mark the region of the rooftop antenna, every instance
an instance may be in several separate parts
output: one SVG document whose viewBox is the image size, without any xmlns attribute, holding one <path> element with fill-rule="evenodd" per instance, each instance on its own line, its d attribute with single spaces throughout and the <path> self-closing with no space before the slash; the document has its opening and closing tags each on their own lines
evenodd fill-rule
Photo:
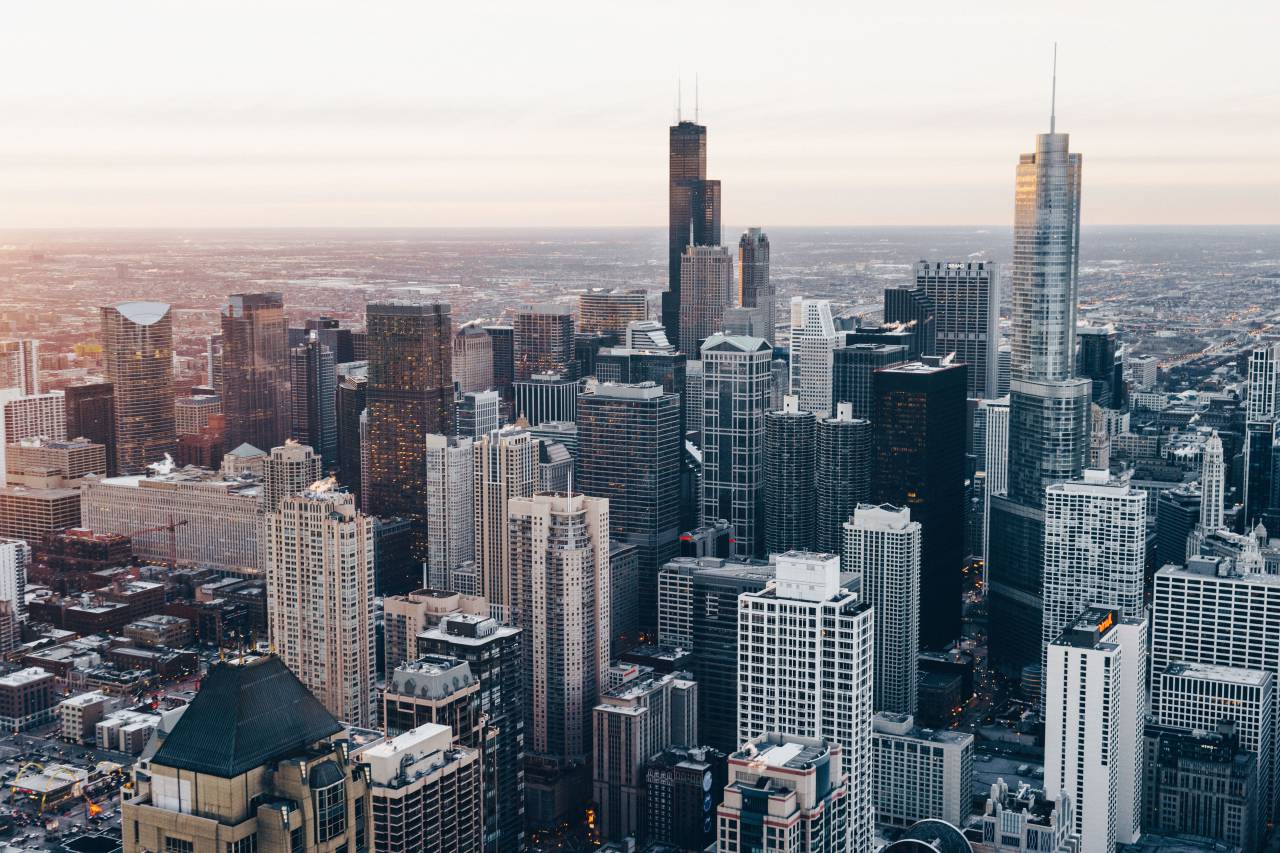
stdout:
<svg viewBox="0 0 1280 853">
<path fill-rule="evenodd" d="M 1052 84 L 1051 93 L 1051 105 L 1050 134 L 1055 133 L 1056 121 L 1056 73 L 1057 51 L 1057 41 L 1054 42 L 1053 57 Z"/>
<path fill-rule="evenodd" d="M 677 90 L 677 123 L 682 122 L 682 80 L 678 75 Z"/>
<path fill-rule="evenodd" d="M 695 77 L 695 125 L 699 120 L 700 104 L 699 76 L 696 72 Z"/>
</svg>

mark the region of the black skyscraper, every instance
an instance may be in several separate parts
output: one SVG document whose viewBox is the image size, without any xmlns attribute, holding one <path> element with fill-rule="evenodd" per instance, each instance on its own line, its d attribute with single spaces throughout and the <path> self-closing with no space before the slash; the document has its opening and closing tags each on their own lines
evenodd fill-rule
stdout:
<svg viewBox="0 0 1280 853">
<path fill-rule="evenodd" d="M 875 442 L 872 495 L 875 502 L 910 507 L 912 520 L 922 524 L 920 627 L 922 647 L 939 649 L 958 637 L 961 629 L 962 573 L 965 557 L 965 465 L 967 369 L 964 365 L 941 364 L 936 357 L 880 370 L 875 374 L 876 412 L 873 419 Z"/>
<path fill-rule="evenodd" d="M 814 550 L 826 553 L 842 553 L 843 523 L 851 517 L 856 506 L 870 498 L 873 439 L 871 423 L 867 418 L 853 418 L 850 403 L 837 404 L 836 416 L 817 421 L 814 474 L 815 506 Z"/>
<path fill-rule="evenodd" d="M 813 550 L 815 515 L 814 486 L 815 414 L 799 411 L 797 397 L 786 396 L 783 410 L 770 412 L 765 415 L 764 467 L 764 531 L 767 553 L 775 554 L 793 550 Z"/>
<path fill-rule="evenodd" d="M 848 403 L 852 406 L 851 415 L 856 418 L 871 418 L 875 408 L 874 375 L 876 370 L 906 362 L 908 357 L 906 347 L 879 343 L 847 343 L 833 349 L 832 384 L 833 404 Z"/>
<path fill-rule="evenodd" d="M 338 448 L 338 480 L 360 499 L 361 485 L 361 449 L 360 418 L 366 407 L 366 397 L 367 377 L 359 374 L 348 374 L 338 379 L 335 401 Z"/>
<path fill-rule="evenodd" d="M 64 392 L 64 403 L 67 438 L 83 437 L 106 447 L 107 472 L 111 477 L 116 475 L 116 443 L 114 401 L 114 388 L 112 384 L 103 382 L 67 387 Z"/>
<path fill-rule="evenodd" d="M 1123 361 L 1120 357 L 1117 333 L 1112 326 L 1089 326 L 1076 329 L 1079 346 L 1077 358 L 1077 375 L 1092 380 L 1092 402 L 1104 408 L 1121 411 L 1127 407 L 1127 387 L 1123 377 Z"/>
<path fill-rule="evenodd" d="M 315 336 L 314 331 L 308 331 L 306 340 L 289 350 L 290 379 L 290 433 L 295 440 L 308 445 L 321 455 L 325 471 L 337 470 L 338 464 L 338 441 L 336 415 L 336 373 L 333 351 Z"/>
<path fill-rule="evenodd" d="M 492 341 L 493 359 L 493 375 L 494 389 L 500 392 L 505 399 L 511 399 L 513 382 L 515 373 L 514 362 L 514 328 L 510 326 L 487 326 L 483 329 L 488 333 Z"/>
<path fill-rule="evenodd" d="M 679 341 L 680 278 L 682 254 L 688 245 L 721 245 L 720 202 L 720 181 L 706 179 L 707 127 L 688 121 L 680 121 L 670 128 L 669 145 L 669 267 L 668 290 L 662 294 L 662 322 L 669 340 Z"/>
<path fill-rule="evenodd" d="M 894 287 L 884 290 L 884 319 L 886 324 L 896 324 L 914 334 L 916 343 L 913 349 L 921 355 L 937 355 L 935 324 L 936 307 L 932 299 L 921 289 L 909 287 Z"/>
</svg>

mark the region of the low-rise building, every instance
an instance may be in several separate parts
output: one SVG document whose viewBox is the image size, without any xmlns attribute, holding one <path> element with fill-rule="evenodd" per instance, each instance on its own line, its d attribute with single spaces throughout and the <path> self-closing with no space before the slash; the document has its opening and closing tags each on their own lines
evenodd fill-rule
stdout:
<svg viewBox="0 0 1280 853">
<path fill-rule="evenodd" d="M 29 667 L 0 677 L 0 730 L 11 732 L 23 731 L 52 721 L 54 704 L 53 691 L 54 675 L 42 668 Z"/>
<path fill-rule="evenodd" d="M 1070 796 L 1064 793 L 1056 800 L 1047 799 L 1043 791 L 1033 789 L 1023 782 L 1016 791 L 1011 791 L 1003 779 L 999 779 L 991 787 L 983 812 L 966 827 L 965 834 L 976 853 L 1079 853 L 1080 841 L 1074 830 L 1073 811 Z"/>
<path fill-rule="evenodd" d="M 960 827 L 969 813 L 973 773 L 974 735 L 944 729 L 936 730 L 916 727 L 910 714 L 880 713 L 873 718 L 872 752 L 872 786 L 877 825 L 903 829 L 921 820 L 933 818 L 942 820 Z"/>
<path fill-rule="evenodd" d="M 56 712 L 60 722 L 59 735 L 63 740 L 81 744 L 96 741 L 96 725 L 103 719 L 108 701 L 106 695 L 98 691 L 92 691 L 67 698 L 58 704 Z"/>
<path fill-rule="evenodd" d="M 194 641 L 194 631 L 190 620 L 180 617 L 162 614 L 153 614 L 125 625 L 123 632 L 125 636 L 144 646 L 156 647 L 182 648 Z"/>
<path fill-rule="evenodd" d="M 119 710 L 108 715 L 95 725 L 95 739 L 99 749 L 112 750 L 136 755 L 141 753 L 153 733 L 160 724 L 161 714 L 128 710 Z"/>
</svg>

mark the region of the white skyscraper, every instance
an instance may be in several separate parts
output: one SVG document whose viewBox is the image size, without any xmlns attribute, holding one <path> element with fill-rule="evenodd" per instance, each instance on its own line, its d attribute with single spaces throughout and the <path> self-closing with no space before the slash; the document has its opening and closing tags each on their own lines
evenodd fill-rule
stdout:
<svg viewBox="0 0 1280 853">
<path fill-rule="evenodd" d="M 847 851 L 872 850 L 871 748 L 874 639 L 874 612 L 854 593 L 840 587 L 840 559 L 832 555 L 792 551 L 777 556 L 777 583 L 757 593 L 743 593 L 739 599 L 738 638 L 738 740 L 744 741 L 772 732 L 839 743 L 850 767 L 850 836 Z"/>
<path fill-rule="evenodd" d="M 11 636 L 0 636 L 0 651 L 11 651 L 19 640 L 19 623 L 26 620 L 25 595 L 27 569 L 31 561 L 31 548 L 24 540 L 18 539 L 0 538 L 0 606 L 8 609 L 8 618 L 2 621 L 14 629 Z"/>
<path fill-rule="evenodd" d="M 850 521 L 844 523 L 842 570 L 860 575 L 862 598 L 875 610 L 875 670 L 873 708 L 877 713 L 884 711 L 915 715 L 917 703 L 918 658 L 919 651 L 921 524 L 910 520 L 910 508 L 859 504 Z"/>
<path fill-rule="evenodd" d="M 535 492 L 538 474 L 538 442 L 527 429 L 508 426 L 479 437 L 473 444 L 474 464 L 474 557 L 477 574 L 477 592 L 486 598 L 496 619 L 507 623 L 514 579 L 508 568 L 511 554 L 508 545 L 508 503 L 511 499 L 529 497 Z"/>
<path fill-rule="evenodd" d="M 283 497 L 277 510 L 264 515 L 264 565 L 267 581 L 267 603 L 271 641 L 277 653 L 314 696 L 338 719 L 366 728 L 375 722 L 375 632 L 373 606 L 374 578 L 373 519 L 356 511 L 354 495 L 336 490 L 331 478 L 300 494 Z"/>
<path fill-rule="evenodd" d="M 790 393 L 799 398 L 801 410 L 811 412 L 820 419 L 829 416 L 832 405 L 832 388 L 833 354 L 837 340 L 829 301 L 793 296 L 791 303 Z"/>
<path fill-rule="evenodd" d="M 1050 800 L 1066 793 L 1074 803 L 1075 830 L 1080 837 L 1080 853 L 1113 853 L 1116 843 L 1134 843 L 1140 835 L 1143 732 L 1146 698 L 1143 682 L 1146 671 L 1146 620 L 1121 617 L 1114 609 L 1088 609 L 1049 645 L 1045 711 L 1045 793 Z"/>
<path fill-rule="evenodd" d="M 1088 607 L 1115 609 L 1121 617 L 1138 617 L 1142 614 L 1146 535 L 1146 493 L 1123 480 L 1112 480 L 1107 471 L 1085 470 L 1083 479 L 1054 485 L 1046 489 L 1044 542 L 1042 652 Z"/>
<path fill-rule="evenodd" d="M 471 438 L 428 434 L 426 438 L 426 464 L 427 468 L 425 501 L 427 530 L 427 558 L 426 563 L 427 585 L 438 590 L 451 589 L 451 574 L 474 558 L 475 541 L 474 460 L 473 442 Z"/>
<path fill-rule="evenodd" d="M 983 501 L 983 538 L 984 588 L 986 585 L 986 567 L 990 544 L 990 498 L 1006 496 L 1008 487 L 1009 425 L 1010 399 L 1007 394 L 997 399 L 979 401 L 979 407 L 985 411 L 985 471 Z"/>
<path fill-rule="evenodd" d="M 1222 442 L 1215 429 L 1205 444 L 1202 453 L 1201 480 L 1201 505 L 1200 524 L 1206 534 L 1224 527 L 1224 494 L 1225 472 Z"/>
</svg>

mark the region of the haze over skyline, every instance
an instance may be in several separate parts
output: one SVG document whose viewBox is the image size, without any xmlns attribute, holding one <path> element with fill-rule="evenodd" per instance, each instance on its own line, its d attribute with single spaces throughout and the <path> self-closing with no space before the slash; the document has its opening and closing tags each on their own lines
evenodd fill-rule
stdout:
<svg viewBox="0 0 1280 853">
<path fill-rule="evenodd" d="M 961 12 L 952 4 L 916 3 L 908 15 L 817 2 L 798 9 L 763 3 L 655 3 L 624 7 L 578 3 L 541 6 L 381 3 L 351 11 L 333 3 L 133 3 L 126 6 L 70 2 L 14 6 L 0 41 L 7 86 L 0 93 L 7 131 L 0 139 L 0 227 L 297 226 L 659 226 L 666 220 L 666 129 L 675 116 L 676 78 L 684 80 L 684 115 L 693 118 L 694 74 L 700 78 L 702 122 L 709 126 L 708 175 L 724 181 L 724 221 L 766 225 L 990 225 L 1011 221 L 1016 160 L 1048 126 L 1051 43 L 1059 41 L 1058 125 L 1085 159 L 1084 224 L 1274 224 L 1280 220 L 1280 59 L 1271 42 L 1280 19 L 1276 4 L 1247 2 L 1216 7 L 1210 16 L 1191 3 L 1072 3 L 1049 15 L 1020 3 L 991 2 Z"/>
</svg>

